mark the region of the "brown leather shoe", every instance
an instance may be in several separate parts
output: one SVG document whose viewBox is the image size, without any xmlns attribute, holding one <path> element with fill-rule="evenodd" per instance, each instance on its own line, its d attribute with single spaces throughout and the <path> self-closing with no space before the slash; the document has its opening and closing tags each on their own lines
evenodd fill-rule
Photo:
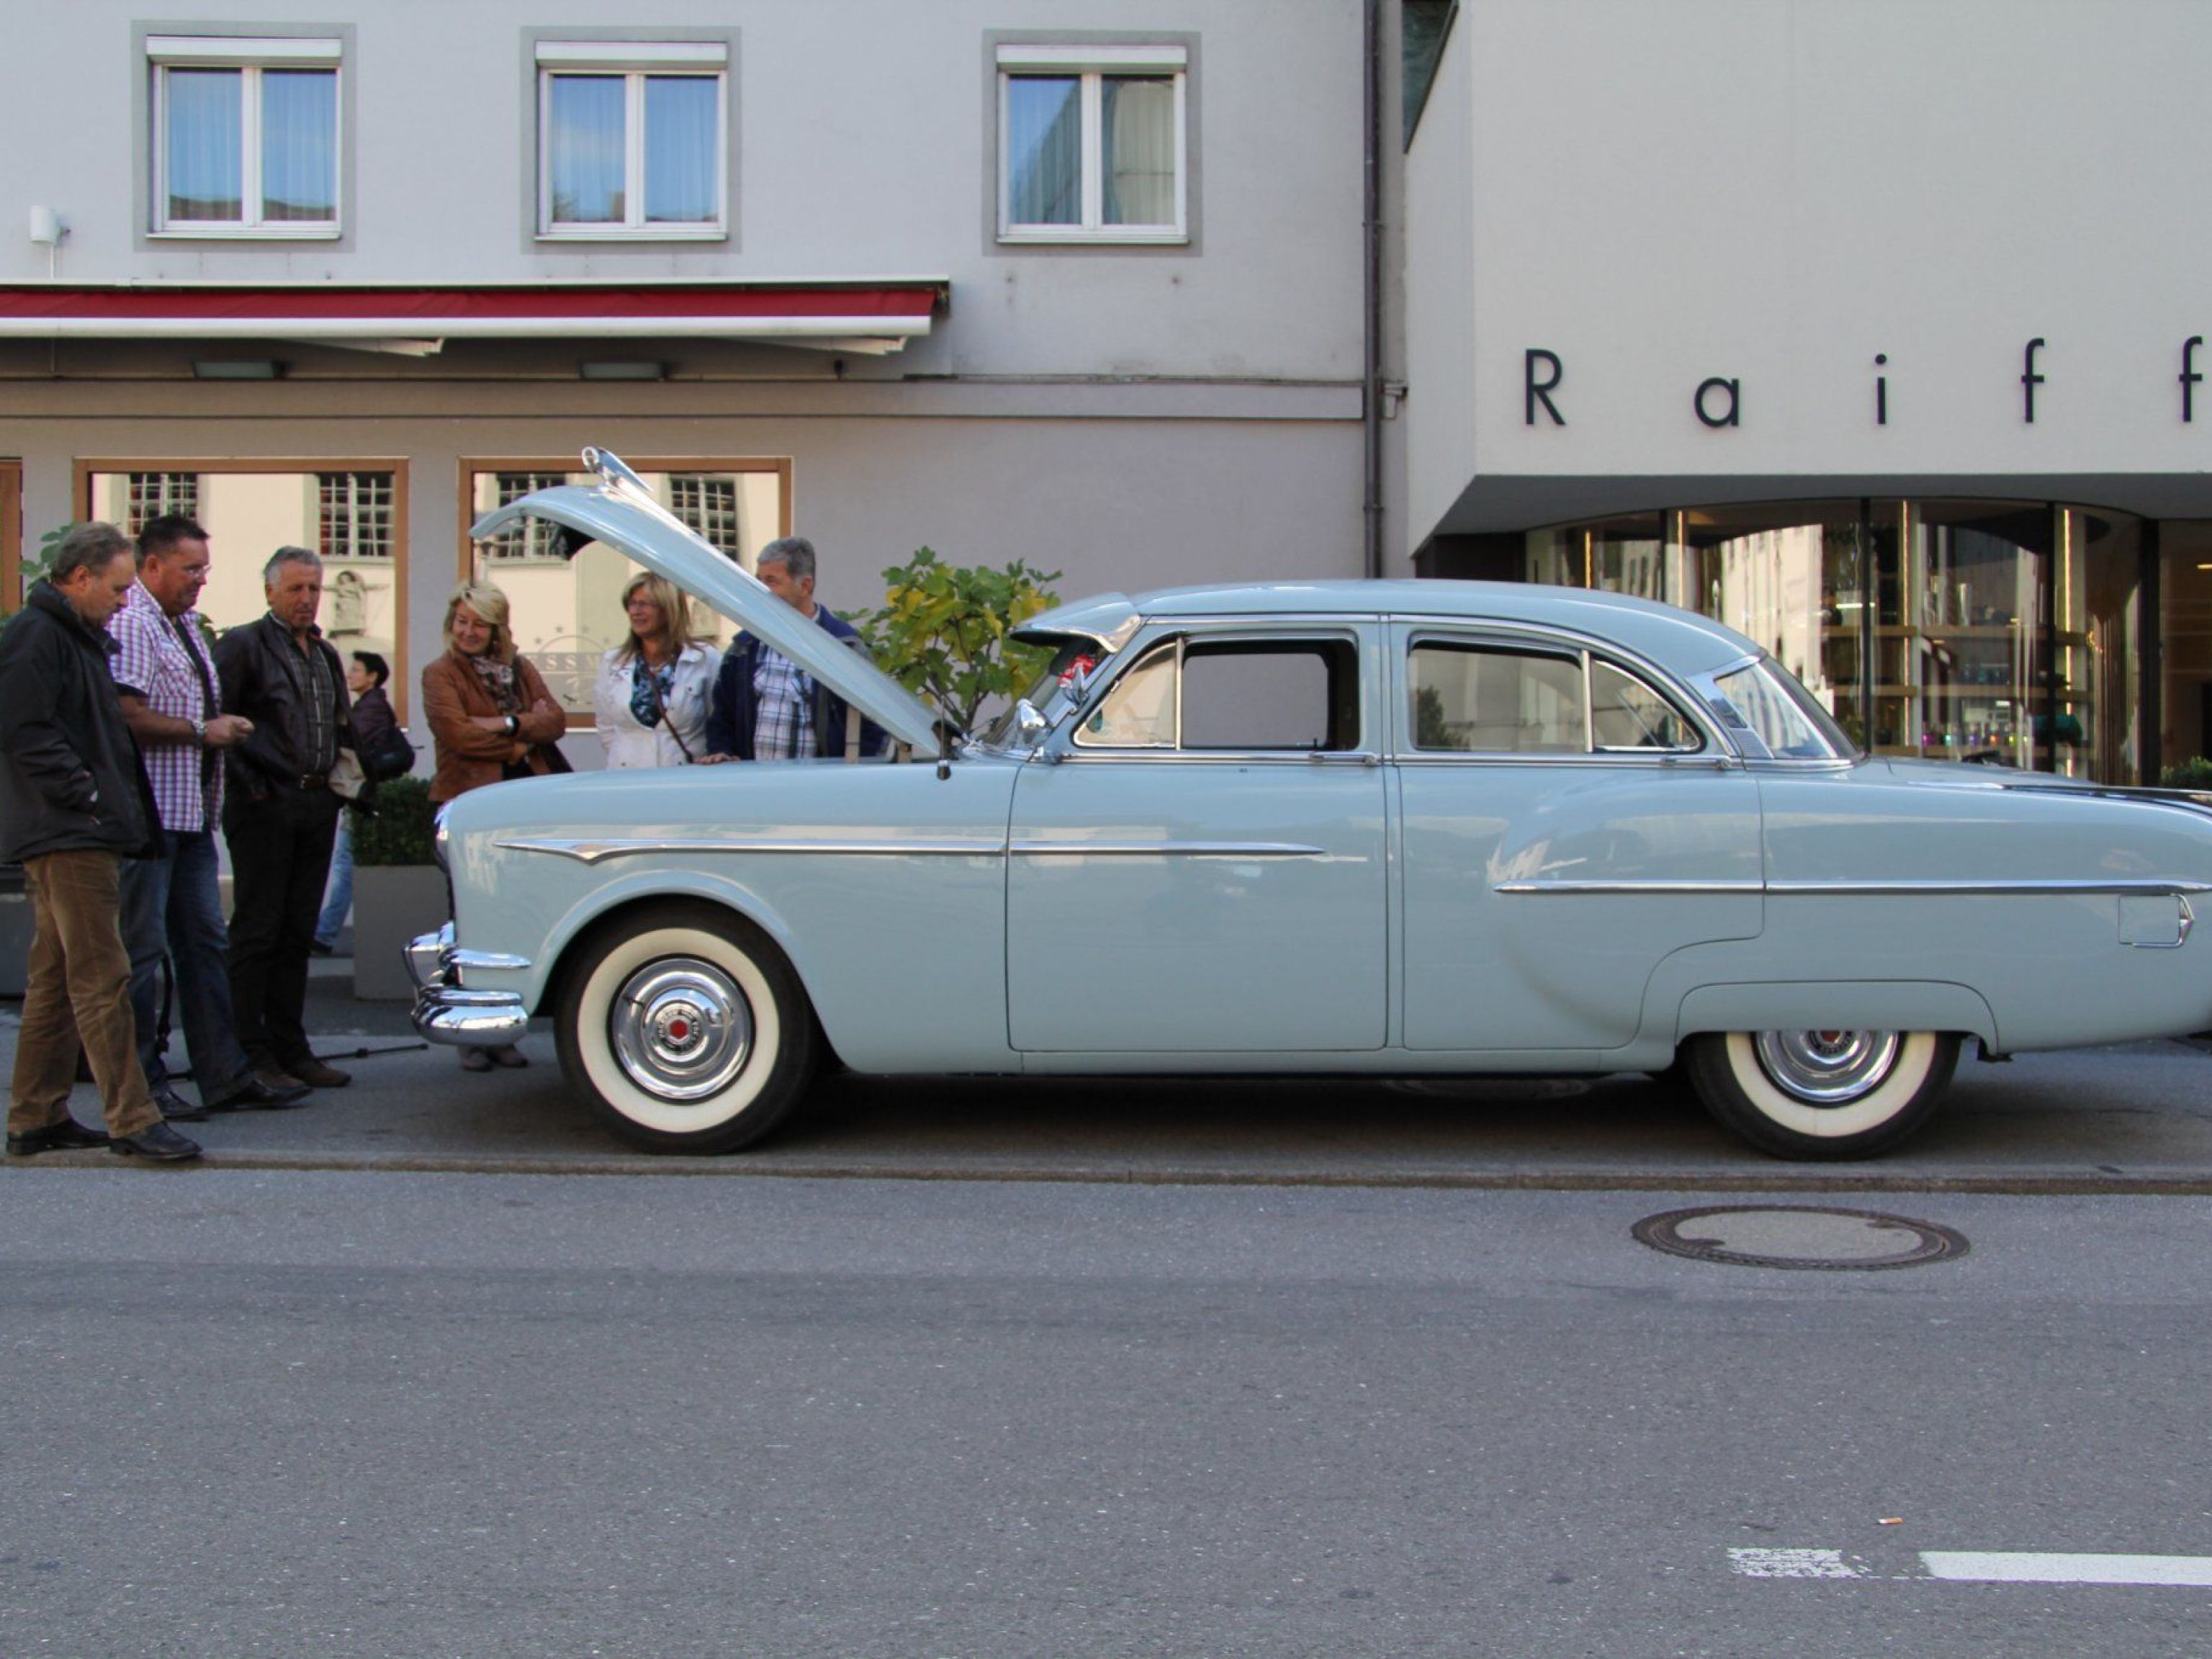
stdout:
<svg viewBox="0 0 2212 1659">
<path fill-rule="evenodd" d="M 330 1066 L 311 1055 L 283 1062 L 283 1070 L 301 1082 L 317 1089 L 336 1089 L 346 1086 L 352 1080 L 349 1073 Z"/>
</svg>

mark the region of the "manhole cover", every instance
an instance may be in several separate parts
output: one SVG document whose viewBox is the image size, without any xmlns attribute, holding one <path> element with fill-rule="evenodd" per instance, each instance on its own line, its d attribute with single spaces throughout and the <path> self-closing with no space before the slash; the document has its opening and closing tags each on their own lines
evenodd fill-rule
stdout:
<svg viewBox="0 0 2212 1659">
<path fill-rule="evenodd" d="M 1722 1206 L 1672 1211 L 1643 1218 L 1631 1229 L 1637 1240 L 1662 1253 L 1702 1261 L 1766 1267 L 1823 1270 L 1871 1270 L 1909 1267 L 1965 1255 L 1970 1248 L 1964 1236 L 1942 1225 L 1875 1212 L 1811 1206 Z"/>
</svg>

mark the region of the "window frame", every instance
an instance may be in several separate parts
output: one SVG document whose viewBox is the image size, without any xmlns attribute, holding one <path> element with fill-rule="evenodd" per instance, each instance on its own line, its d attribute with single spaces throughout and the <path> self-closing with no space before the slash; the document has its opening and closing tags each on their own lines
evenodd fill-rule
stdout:
<svg viewBox="0 0 2212 1659">
<path fill-rule="evenodd" d="M 580 476 L 581 470 L 574 455 L 464 456 L 459 459 L 457 471 L 457 581 L 477 580 L 477 544 L 469 535 L 477 514 L 473 506 L 477 477 L 483 474 Z M 641 477 L 682 472 L 714 474 L 765 474 L 775 477 L 778 489 L 777 537 L 790 536 L 793 522 L 793 462 L 790 457 L 761 457 L 642 455 L 625 458 L 625 464 Z M 570 734 L 596 730 L 595 716 L 588 710 L 568 710 L 566 729 Z M 434 634 L 442 621 L 442 609 L 430 622 Z M 741 558 L 736 562 L 750 574 L 751 567 Z M 485 575 L 496 583 L 495 568 Z"/>
<path fill-rule="evenodd" d="M 1393 658 L 1393 753 L 1401 763 L 1553 766 L 1729 764 L 1741 759 L 1703 699 L 1693 689 L 1648 659 L 1592 641 L 1539 633 L 1458 631 L 1449 626 L 1406 625 L 1398 631 Z M 1581 678 L 1583 748 L 1578 750 L 1456 750 L 1419 745 L 1411 658 L 1422 647 L 1546 657 L 1575 662 Z M 1607 747 L 1596 743 L 1592 673 L 1600 663 L 1627 677 L 1667 703 L 1702 742 L 1697 749 Z"/>
<path fill-rule="evenodd" d="M 728 38 L 672 38 L 632 41 L 538 36 L 531 42 L 534 225 L 534 238 L 542 242 L 726 241 L 731 234 L 734 162 L 731 152 L 733 47 Z M 559 76 L 620 77 L 624 84 L 624 221 L 559 222 L 553 217 L 550 134 L 552 82 Z M 645 219 L 646 186 L 645 82 L 657 76 L 714 80 L 716 90 L 714 217 L 700 221 L 651 221 Z"/>
<path fill-rule="evenodd" d="M 1311 764 L 1316 759 L 1373 761 L 1370 652 L 1380 647 L 1375 639 L 1357 626 L 1322 622 L 1288 624 L 1279 628 L 1241 623 L 1214 627 L 1177 621 L 1118 653 L 1121 664 L 1091 690 L 1068 718 L 1056 749 L 1064 760 L 1165 762 L 1179 764 Z M 1350 653 L 1346 682 L 1356 702 L 1346 744 L 1322 749 L 1187 747 L 1183 733 L 1184 657 L 1188 647 L 1278 646 L 1285 651 L 1340 647 Z M 1084 739 L 1083 721 L 1099 711 L 1130 677 L 1145 671 L 1165 656 L 1173 662 L 1173 741 L 1170 744 L 1115 744 Z"/>
<path fill-rule="evenodd" d="M 146 33 L 143 39 L 146 141 L 140 152 L 146 157 L 149 179 L 147 236 L 150 240 L 331 241 L 343 238 L 347 216 L 349 29 L 298 35 Z M 174 219 L 169 216 L 168 73 L 176 69 L 234 70 L 240 73 L 240 216 L 237 221 Z M 333 73 L 331 216 L 328 220 L 265 220 L 262 170 L 263 72 L 270 70 L 327 69 Z"/>
<path fill-rule="evenodd" d="M 1167 43 L 1074 44 L 1006 42 L 994 47 L 995 240 L 1001 245 L 1180 246 L 1191 243 L 1194 144 L 1191 112 L 1192 52 L 1188 45 Z M 1110 225 L 1104 223 L 1103 80 L 1116 74 L 1171 77 L 1174 88 L 1174 216 L 1170 224 Z M 1073 225 L 1018 223 L 1012 218 L 1012 157 L 1009 148 L 1009 89 L 1014 78 L 1046 75 L 1078 80 L 1081 125 L 1081 222 Z"/>
<path fill-rule="evenodd" d="M 392 546 L 389 554 L 374 559 L 380 565 L 388 562 L 392 574 L 392 677 L 386 689 L 401 726 L 409 724 L 410 603 L 409 540 L 410 462 L 405 458 L 358 455 L 312 457 L 289 456 L 210 459 L 126 455 L 78 457 L 72 460 L 72 501 L 82 520 L 94 517 L 95 480 L 107 475 L 169 473 L 305 476 L 312 490 L 317 476 L 331 473 L 384 473 L 391 475 Z M 267 557 L 267 550 L 229 552 L 221 525 L 210 526 L 218 560 L 243 559 L 258 564 Z"/>
</svg>

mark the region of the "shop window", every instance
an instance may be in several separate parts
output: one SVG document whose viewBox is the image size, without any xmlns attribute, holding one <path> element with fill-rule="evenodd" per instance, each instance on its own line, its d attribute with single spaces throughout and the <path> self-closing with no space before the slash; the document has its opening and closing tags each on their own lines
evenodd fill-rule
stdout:
<svg viewBox="0 0 2212 1659">
<path fill-rule="evenodd" d="M 628 637 L 628 622 L 621 603 L 622 589 L 640 567 L 602 542 L 573 547 L 548 520 L 526 520 L 520 526 L 490 542 L 461 542 L 459 576 L 492 582 L 507 596 L 516 645 L 538 667 L 574 728 L 592 724 L 592 688 L 600 655 Z M 761 546 L 790 531 L 790 465 L 784 459 L 632 459 L 629 463 L 671 512 L 750 572 Z M 543 488 L 599 482 L 557 460 L 464 461 L 465 498 L 469 520 Z M 721 646 L 734 637 L 734 627 L 709 607 L 694 602 L 691 620 L 695 637 Z M 842 572 L 838 580 L 848 581 L 860 573 Z"/>
<path fill-rule="evenodd" d="M 999 238 L 1007 242 L 1179 242 L 1187 239 L 1188 185 L 1188 52 L 1183 46 L 999 46 Z"/>
<path fill-rule="evenodd" d="M 78 463 L 76 495 L 83 517 L 114 522 L 135 536 L 148 519 L 173 512 L 195 519 L 209 532 L 212 566 L 198 608 L 217 630 L 253 623 L 267 611 L 262 574 L 266 560 L 280 546 L 306 547 L 322 557 L 324 586 L 319 625 L 342 657 L 356 649 L 377 652 L 392 665 L 392 699 L 404 719 L 408 707 L 406 663 L 405 467 L 398 461 L 354 462 L 332 471 L 296 463 L 192 461 L 189 467 L 157 462 L 101 459 Z"/>
<path fill-rule="evenodd" d="M 726 234 L 729 46 L 726 40 L 647 44 L 540 40 L 535 48 L 538 68 L 538 233 L 545 237 L 718 237 Z"/>
<path fill-rule="evenodd" d="M 339 230 L 342 42 L 337 39 L 156 36 L 146 40 L 152 100 L 149 128 L 154 143 L 152 225 L 156 234 L 290 238 L 336 236 Z"/>
</svg>

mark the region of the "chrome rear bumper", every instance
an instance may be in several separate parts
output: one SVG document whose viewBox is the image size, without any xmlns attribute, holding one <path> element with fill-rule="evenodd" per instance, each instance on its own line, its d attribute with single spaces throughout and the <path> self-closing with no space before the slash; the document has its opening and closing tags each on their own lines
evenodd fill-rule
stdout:
<svg viewBox="0 0 2212 1659">
<path fill-rule="evenodd" d="M 520 994 L 511 992 L 465 988 L 457 982 L 459 970 L 471 965 L 501 968 L 528 967 L 526 959 L 477 955 L 457 949 L 453 922 L 447 921 L 435 933 L 417 936 L 406 948 L 407 966 L 417 989 L 411 1019 L 416 1033 L 428 1042 L 452 1046 L 494 1047 L 516 1041 L 527 1030 L 530 1014 Z"/>
</svg>

